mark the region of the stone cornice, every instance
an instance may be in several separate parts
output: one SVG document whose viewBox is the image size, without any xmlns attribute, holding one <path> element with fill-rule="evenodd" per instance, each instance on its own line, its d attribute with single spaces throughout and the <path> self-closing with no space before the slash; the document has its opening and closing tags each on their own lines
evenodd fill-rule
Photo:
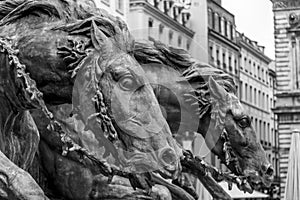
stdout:
<svg viewBox="0 0 300 200">
<path fill-rule="evenodd" d="M 300 111 L 300 106 L 278 106 L 274 108 L 271 110 L 275 113 L 273 114 L 282 114 L 295 113 L 299 113 Z M 298 121 L 297 123 L 299 123 Z"/>
<path fill-rule="evenodd" d="M 287 92 L 280 92 L 279 94 L 279 92 L 275 94 L 277 98 L 278 97 L 300 97 L 300 91 L 289 91 Z"/>
<path fill-rule="evenodd" d="M 261 52 L 257 50 L 242 40 L 243 39 L 238 39 L 238 45 L 245 48 L 249 51 L 256 55 L 256 56 L 260 58 L 268 64 L 272 61 L 272 60 Z"/>
<path fill-rule="evenodd" d="M 239 52 L 240 50 L 239 46 L 235 43 L 222 35 L 219 33 L 210 28 L 208 28 L 208 31 L 209 35 L 210 35 L 216 38 L 225 43 L 229 46 L 233 48 L 234 49 Z"/>
<path fill-rule="evenodd" d="M 130 0 L 130 10 L 139 9 L 144 10 L 152 15 L 157 17 L 166 24 L 170 25 L 175 29 L 176 29 L 181 32 L 182 32 L 188 36 L 188 37 L 193 38 L 195 32 L 188 28 L 184 26 L 175 20 L 171 17 L 160 10 L 156 8 L 150 4 L 145 0 Z"/>
<path fill-rule="evenodd" d="M 273 9 L 274 11 L 279 10 L 291 10 L 289 9 L 294 10 L 296 8 L 300 8 L 300 1 L 296 0 L 271 0 L 271 1 L 273 4 Z"/>
</svg>

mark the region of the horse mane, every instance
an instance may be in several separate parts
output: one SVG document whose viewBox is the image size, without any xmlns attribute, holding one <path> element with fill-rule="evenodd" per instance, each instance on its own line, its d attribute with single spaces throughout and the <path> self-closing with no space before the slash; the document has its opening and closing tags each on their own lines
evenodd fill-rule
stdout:
<svg viewBox="0 0 300 200">
<path fill-rule="evenodd" d="M 155 63 L 164 64 L 169 66 L 180 71 L 185 78 L 191 83 L 198 83 L 200 89 L 207 85 L 208 77 L 212 76 L 217 83 L 224 87 L 226 91 L 231 93 L 236 94 L 236 85 L 233 78 L 229 74 L 225 73 L 221 70 L 213 67 L 209 65 L 198 61 L 190 56 L 188 52 L 184 50 L 168 46 L 158 41 L 151 39 L 151 41 L 136 41 L 134 48 L 134 55 L 138 62 L 142 64 Z"/>
<path fill-rule="evenodd" d="M 77 19 L 83 19 L 87 18 L 91 16 L 95 13 L 98 12 L 96 8 L 95 4 L 93 0 L 87 0 L 83 1 L 81 0 L 77 1 L 73 0 L 5 0 L 0 2 L 0 15 L 1 25 L 9 22 L 13 22 L 17 19 L 21 18 L 30 14 L 38 15 L 43 14 L 47 14 L 47 15 L 56 17 L 60 19 L 63 19 L 67 21 Z"/>
<path fill-rule="evenodd" d="M 141 41 L 135 42 L 134 55 L 138 62 L 142 64 L 153 63 L 164 64 L 173 68 L 174 69 L 179 71 L 182 75 L 189 83 L 193 83 L 196 87 L 194 91 L 191 91 L 195 94 L 188 94 L 188 97 L 197 101 L 199 106 L 197 113 L 201 119 L 205 114 L 211 110 L 212 101 L 209 97 L 209 90 L 208 83 L 209 77 L 211 77 L 228 92 L 236 95 L 236 85 L 233 78 L 229 74 L 225 73 L 221 70 L 204 63 L 202 63 L 191 57 L 187 51 L 180 49 L 168 46 L 160 42 L 150 38 L 150 41 Z M 150 67 L 152 65 L 146 65 Z"/>
<path fill-rule="evenodd" d="M 112 37 L 115 41 L 115 45 L 120 49 L 124 50 L 129 53 L 132 52 L 133 40 L 126 24 L 126 23 L 119 18 L 111 15 L 103 9 L 97 8 L 93 0 L 6 0 L 2 1 L 0 0 L 0 26 L 10 23 L 14 23 L 18 20 L 30 15 L 41 17 L 46 15 L 50 18 L 56 18 L 63 22 L 54 27 L 50 28 L 53 30 L 61 30 L 67 32 L 71 35 L 80 35 L 90 37 L 90 23 L 85 22 L 89 20 L 94 20 L 97 25 L 104 33 L 108 37 Z"/>
</svg>

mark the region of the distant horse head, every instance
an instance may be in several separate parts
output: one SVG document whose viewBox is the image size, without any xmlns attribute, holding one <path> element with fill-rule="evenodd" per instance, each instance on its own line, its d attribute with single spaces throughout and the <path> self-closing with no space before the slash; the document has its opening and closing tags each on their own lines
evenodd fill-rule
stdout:
<svg viewBox="0 0 300 200">
<path fill-rule="evenodd" d="M 135 57 L 142 65 L 152 82 L 159 102 L 162 107 L 173 134 L 183 134 L 187 131 L 200 133 L 205 139 L 207 145 L 221 160 L 231 171 L 238 175 L 247 176 L 252 184 L 261 181 L 266 185 L 270 185 L 273 175 L 273 169 L 270 164 L 261 145 L 257 140 L 255 131 L 252 126 L 249 114 L 245 112 L 236 94 L 236 87 L 232 78 L 222 71 L 205 64 L 200 63 L 193 59 L 183 50 L 167 47 L 159 42 L 149 43 L 136 43 Z"/>
</svg>

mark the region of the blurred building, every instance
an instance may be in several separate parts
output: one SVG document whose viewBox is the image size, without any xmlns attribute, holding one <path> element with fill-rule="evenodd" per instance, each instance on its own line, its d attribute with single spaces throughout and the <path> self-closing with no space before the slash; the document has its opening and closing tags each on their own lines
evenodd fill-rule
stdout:
<svg viewBox="0 0 300 200">
<path fill-rule="evenodd" d="M 275 49 L 275 65 L 277 76 L 277 90 L 276 95 L 277 99 L 274 110 L 278 117 L 278 130 L 279 138 L 280 160 L 281 196 L 283 200 L 286 181 L 289 157 L 289 152 L 291 141 L 291 134 L 292 132 L 300 129 L 300 54 L 299 56 L 300 48 L 300 1 L 292 0 L 272 0 L 273 5 L 274 21 Z"/>
<path fill-rule="evenodd" d="M 239 59 L 240 49 L 238 45 L 237 45 L 234 15 L 221 6 L 221 0 L 207 0 L 207 21 L 208 53 L 208 58 L 209 64 L 215 67 L 220 69 L 234 77 L 236 84 L 239 84 Z M 221 164 L 218 158 L 213 154 L 211 154 L 211 163 L 219 168 L 226 169 Z"/>
<path fill-rule="evenodd" d="M 240 78 L 239 89 L 240 99 L 247 114 L 250 112 L 252 124 L 257 134 L 257 139 L 262 145 L 266 152 L 268 160 L 271 162 L 275 170 L 275 178 L 279 175 L 278 134 L 276 130 L 277 126 L 276 116 L 272 110 L 274 108 L 276 77 L 274 62 L 264 54 L 264 47 L 259 45 L 257 42 L 250 39 L 242 33 L 237 32 L 237 42 L 240 49 Z M 259 191 L 273 195 L 273 191 L 275 188 L 279 188 L 279 184 L 278 177 L 270 188 L 260 188 Z"/>
<path fill-rule="evenodd" d="M 247 113 L 250 113 L 252 124 L 256 131 L 257 135 L 257 139 L 262 145 L 266 151 L 268 158 L 275 168 L 276 178 L 279 174 L 278 138 L 276 117 L 272 109 L 274 106 L 275 83 L 276 77 L 274 62 L 264 54 L 264 47 L 242 34 L 236 31 L 235 19 L 234 15 L 221 6 L 221 0 L 207 0 L 208 28 L 208 43 L 209 63 L 213 66 L 222 70 L 233 77 L 238 87 L 238 95 Z M 260 188 L 261 192 L 272 194 L 275 188 L 278 188 L 279 182 L 277 177 L 272 188 Z M 212 154 L 212 164 L 224 170 L 225 168 L 216 157 Z"/>
<path fill-rule="evenodd" d="M 105 10 L 109 13 L 115 16 L 117 16 L 126 21 L 126 17 L 128 13 L 129 9 L 129 5 L 128 1 L 124 0 L 94 0 L 96 4 L 96 6 Z"/>
<path fill-rule="evenodd" d="M 174 1 L 148 0 L 130 0 L 130 6 L 129 13 L 127 17 L 127 23 L 131 32 L 136 39 L 145 39 L 147 40 L 151 37 L 164 43 L 172 46 L 182 48 L 190 51 L 192 39 L 194 35 L 194 31 L 189 28 L 189 22 L 191 15 L 189 12 L 190 4 L 179 4 Z"/>
<path fill-rule="evenodd" d="M 233 76 L 236 82 L 239 83 L 239 48 L 237 44 L 236 37 L 236 29 L 234 15 L 221 6 L 221 0 L 207 0 L 208 29 L 208 46 L 209 64 L 218 68 Z"/>
</svg>

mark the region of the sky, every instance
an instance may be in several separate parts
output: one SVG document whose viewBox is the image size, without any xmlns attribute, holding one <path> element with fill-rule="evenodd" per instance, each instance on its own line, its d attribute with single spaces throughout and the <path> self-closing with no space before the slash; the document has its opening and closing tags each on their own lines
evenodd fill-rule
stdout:
<svg viewBox="0 0 300 200">
<path fill-rule="evenodd" d="M 222 7 L 223 7 L 235 16 L 236 30 L 243 33 L 250 39 L 258 42 L 259 45 L 265 46 L 265 54 L 272 59 L 276 58 L 275 57 L 274 38 L 273 17 L 272 8 L 272 4 L 270 0 L 222 0 Z"/>
</svg>

